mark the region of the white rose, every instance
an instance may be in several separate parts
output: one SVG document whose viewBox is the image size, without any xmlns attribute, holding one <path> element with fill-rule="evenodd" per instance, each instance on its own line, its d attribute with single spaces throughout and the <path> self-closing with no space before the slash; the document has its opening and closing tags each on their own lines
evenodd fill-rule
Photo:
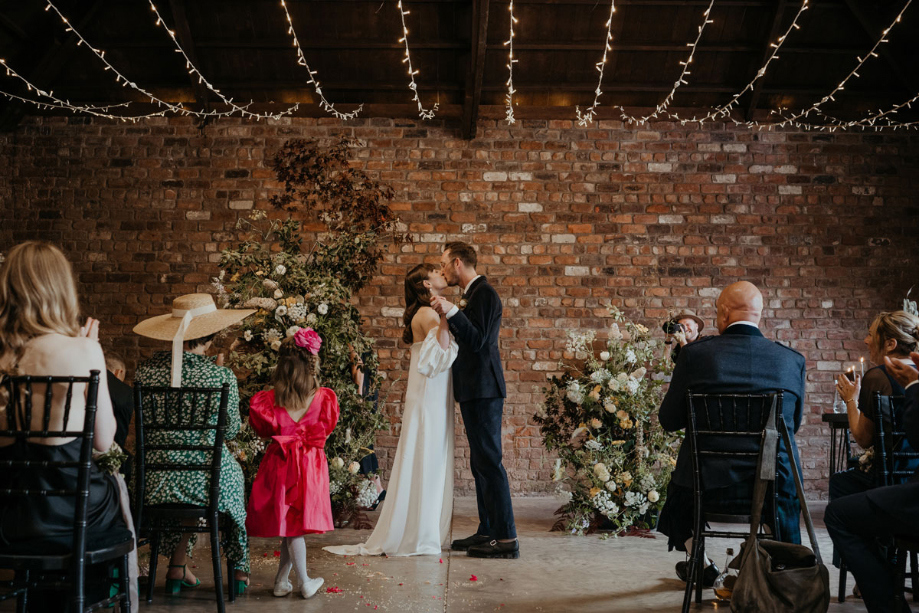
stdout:
<svg viewBox="0 0 919 613">
<path fill-rule="evenodd" d="M 276 289 L 273 295 L 275 299 L 278 299 L 282 297 L 283 295 L 283 291 L 280 289 Z"/>
<path fill-rule="evenodd" d="M 603 463 L 598 463 L 593 466 L 593 470 L 595 474 L 599 474 L 601 472 L 607 472 L 608 470 L 605 464 Z"/>
<path fill-rule="evenodd" d="M 654 503 L 658 502 L 660 498 L 659 493 L 655 490 L 651 490 L 648 494 L 647 496 L 648 500 L 652 503 Z"/>
<path fill-rule="evenodd" d="M 290 326 L 286 331 L 286 337 L 290 337 L 297 333 L 298 330 L 300 329 L 299 326 Z"/>
<path fill-rule="evenodd" d="M 287 271 L 286 267 L 282 264 L 278 264 L 275 269 L 275 274 L 280 275 L 284 275 Z"/>
<path fill-rule="evenodd" d="M 272 350 L 276 351 L 280 351 L 279 350 L 281 346 L 281 341 L 277 340 L 276 340 L 272 342 L 270 346 Z"/>
<path fill-rule="evenodd" d="M 608 361 L 610 358 L 610 354 L 608 351 L 604 351 L 600 353 L 600 357 L 601 361 Z"/>
<path fill-rule="evenodd" d="M 609 413 L 614 413 L 617 411 L 617 407 L 615 403 L 610 399 L 606 399 L 603 405 L 605 410 Z"/>
<path fill-rule="evenodd" d="M 606 489 L 610 491 L 611 492 L 615 492 L 618 488 L 618 486 L 614 480 L 608 480 L 605 485 Z"/>
<path fill-rule="evenodd" d="M 637 380 L 639 380 L 645 377 L 647 371 L 643 366 L 630 374 L 630 378 Z"/>
<path fill-rule="evenodd" d="M 320 303 L 317 308 L 317 312 L 321 315 L 326 315 L 328 312 L 328 305 L 325 303 Z"/>
<path fill-rule="evenodd" d="M 253 339 L 253 335 L 251 330 L 246 330 L 243 336 L 245 341 L 249 342 Z"/>
<path fill-rule="evenodd" d="M 331 462 L 332 467 L 336 469 L 340 469 L 343 467 L 344 463 L 343 459 L 339 457 L 335 457 Z"/>
<path fill-rule="evenodd" d="M 351 462 L 348 468 L 348 471 L 352 474 L 356 474 L 359 472 L 360 468 L 360 464 L 357 462 Z"/>
</svg>

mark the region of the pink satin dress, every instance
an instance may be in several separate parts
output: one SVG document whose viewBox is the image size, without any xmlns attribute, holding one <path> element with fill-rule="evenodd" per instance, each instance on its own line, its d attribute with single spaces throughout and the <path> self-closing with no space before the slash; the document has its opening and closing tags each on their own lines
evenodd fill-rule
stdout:
<svg viewBox="0 0 919 613">
<path fill-rule="evenodd" d="M 284 408 L 276 404 L 274 390 L 258 392 L 250 401 L 249 424 L 260 437 L 272 439 L 262 460 L 252 490 L 247 508 L 246 526 L 249 537 L 292 537 L 333 530 L 333 525 L 329 486 L 329 472 L 324 447 L 327 438 L 337 424 L 339 413 L 337 397 L 331 389 L 319 388 L 307 413 L 296 423 Z"/>
</svg>

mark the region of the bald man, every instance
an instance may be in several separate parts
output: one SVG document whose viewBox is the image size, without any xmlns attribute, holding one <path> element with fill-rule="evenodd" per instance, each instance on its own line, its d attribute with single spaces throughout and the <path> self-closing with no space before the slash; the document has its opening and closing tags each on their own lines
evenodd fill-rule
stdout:
<svg viewBox="0 0 919 613">
<path fill-rule="evenodd" d="M 659 410 L 660 423 L 666 431 L 684 430 L 688 423 L 686 395 L 688 390 L 700 394 L 756 393 L 783 392 L 783 418 L 792 437 L 793 456 L 800 470 L 800 464 L 793 436 L 801 423 L 805 390 L 805 359 L 800 353 L 765 338 L 759 329 L 763 306 L 763 296 L 753 284 L 742 281 L 726 287 L 717 300 L 717 325 L 719 336 L 704 337 L 684 347 L 677 361 L 670 386 Z M 703 464 L 702 479 L 706 503 L 716 505 L 727 513 L 749 514 L 756 458 Z M 689 446 L 685 444 L 681 448 L 668 492 L 668 498 L 661 513 L 658 529 L 669 537 L 670 548 L 687 551 L 693 535 L 693 472 Z M 788 453 L 780 439 L 778 465 L 778 518 L 766 521 L 782 541 L 800 543 L 799 506 Z M 703 574 L 704 583 L 710 586 L 718 575 L 718 568 L 709 563 Z M 679 562 L 676 574 L 686 581 L 688 562 Z"/>
</svg>

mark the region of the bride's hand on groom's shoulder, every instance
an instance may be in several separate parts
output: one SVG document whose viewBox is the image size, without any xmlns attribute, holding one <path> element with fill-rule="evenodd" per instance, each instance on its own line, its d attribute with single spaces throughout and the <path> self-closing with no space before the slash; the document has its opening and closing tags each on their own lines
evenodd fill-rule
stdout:
<svg viewBox="0 0 919 613">
<path fill-rule="evenodd" d="M 431 298 L 431 307 L 441 316 L 445 316 L 452 306 L 451 302 L 445 298 L 441 296 L 435 296 Z"/>
</svg>

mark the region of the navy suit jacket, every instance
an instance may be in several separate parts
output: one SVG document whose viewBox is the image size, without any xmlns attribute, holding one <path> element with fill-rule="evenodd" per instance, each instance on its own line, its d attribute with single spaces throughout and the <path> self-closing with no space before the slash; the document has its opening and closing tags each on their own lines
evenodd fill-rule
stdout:
<svg viewBox="0 0 919 613">
<path fill-rule="evenodd" d="M 478 277 L 465 295 L 466 307 L 448 320 L 449 327 L 459 347 L 458 354 L 452 366 L 454 398 L 460 403 L 472 400 L 506 398 L 504 375 L 499 352 L 498 341 L 503 310 L 502 304 L 497 293 L 484 277 Z"/>
<path fill-rule="evenodd" d="M 866 494 L 870 502 L 903 525 L 914 526 L 919 513 L 919 468 L 908 483 L 869 490 Z M 904 427 L 909 442 L 913 449 L 919 449 L 919 383 L 910 386 L 905 393 L 906 399 L 904 411 Z M 915 529 L 910 532 L 915 534 Z"/>
<path fill-rule="evenodd" d="M 670 386 L 660 408 L 659 419 L 663 429 L 670 431 L 685 429 L 688 424 L 686 392 L 702 394 L 752 394 L 783 391 L 783 417 L 792 439 L 793 452 L 796 463 L 800 467 L 793 433 L 797 431 L 802 419 L 805 390 L 805 358 L 800 353 L 763 337 L 758 328 L 743 324 L 728 327 L 721 335 L 704 337 L 683 347 L 676 364 Z M 725 487 L 753 477 L 757 460 L 714 460 L 702 466 L 703 487 L 707 490 Z M 797 497 L 788 454 L 780 437 L 779 446 L 777 491 L 787 496 Z M 693 472 L 689 444 L 682 444 L 672 479 L 675 484 L 687 488 L 693 488 Z"/>
</svg>

